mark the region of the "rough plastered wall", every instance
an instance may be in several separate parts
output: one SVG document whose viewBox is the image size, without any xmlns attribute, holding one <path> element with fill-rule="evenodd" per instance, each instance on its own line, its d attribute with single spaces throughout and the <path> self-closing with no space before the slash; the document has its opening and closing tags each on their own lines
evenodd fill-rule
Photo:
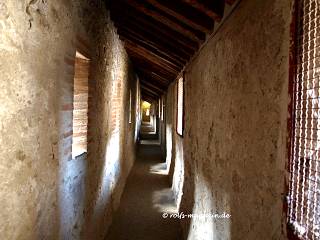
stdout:
<svg viewBox="0 0 320 240">
<path fill-rule="evenodd" d="M 100 48 L 99 53 L 103 52 L 103 57 L 99 59 L 99 62 L 93 70 L 97 74 L 89 93 L 96 95 L 89 103 L 89 136 L 87 176 L 88 180 L 86 186 L 86 214 L 85 228 L 83 233 L 84 239 L 103 239 L 112 220 L 112 214 L 118 206 L 125 181 L 131 169 L 135 158 L 136 146 L 136 142 L 138 134 L 139 120 L 138 120 L 140 101 L 139 85 L 137 77 L 132 70 L 129 60 L 121 42 L 120 42 L 115 30 L 108 22 L 108 27 L 104 33 L 108 41 L 100 42 Z M 129 111 L 131 111 L 131 123 L 129 123 Z"/>
<path fill-rule="evenodd" d="M 136 89 L 136 78 L 130 73 L 128 59 L 116 34 L 104 5 L 101 0 L 93 1 L 83 0 L 75 1 L 59 0 L 53 1 L 41 0 L 5 0 L 0 2 L 0 153 L 0 180 L 2 185 L 0 189 L 0 239 L 12 240 L 27 239 L 78 239 L 91 231 L 90 226 L 96 224 L 97 228 L 95 234 L 100 236 L 108 229 L 102 227 L 106 219 L 111 219 L 109 208 L 111 203 L 116 207 L 124 179 L 132 164 L 137 123 L 127 124 L 129 87 Z M 74 62 L 76 49 L 91 59 L 89 82 L 89 112 L 89 158 L 85 154 L 72 160 L 72 121 Z M 119 108 L 113 108 L 118 115 L 117 119 L 119 131 L 118 138 L 114 146 L 107 145 L 111 135 L 111 117 L 109 108 L 112 104 L 109 96 L 111 84 L 116 79 L 122 86 L 119 92 Z M 105 153 L 116 146 L 119 153 L 116 157 L 106 157 Z M 108 166 L 110 179 L 102 179 Z M 126 151 L 119 147 L 121 143 L 128 147 Z M 100 239 L 90 235 L 88 239 Z M 86 225 L 91 220 L 97 221 Z M 124 138 L 124 131 L 128 136 Z"/>
<path fill-rule="evenodd" d="M 167 152 L 167 156 L 171 155 L 171 159 L 167 159 L 167 163 L 169 168 L 169 178 L 171 182 L 175 200 L 178 207 L 179 207 L 182 195 L 182 191 L 184 180 L 184 162 L 183 153 L 184 155 L 183 148 L 183 138 L 177 134 L 176 125 L 177 117 L 177 85 L 175 81 L 168 87 L 167 94 L 167 120 L 171 124 L 166 127 L 170 129 L 171 135 L 169 136 L 170 140 L 167 144 L 172 143 L 170 147 L 167 147 L 167 150 L 171 148 L 171 152 Z"/>
<path fill-rule="evenodd" d="M 165 107 L 166 115 L 166 123 L 165 128 L 166 134 L 165 132 L 166 138 L 166 143 L 165 141 L 166 147 L 166 161 L 167 169 L 170 181 L 172 184 L 174 170 L 175 166 L 175 160 L 174 162 L 175 156 L 174 157 L 175 149 L 175 141 L 174 143 L 175 137 L 174 139 L 175 131 L 175 111 L 174 113 L 175 108 L 174 103 L 175 105 L 174 97 L 172 89 L 168 88 L 166 95 L 166 109 Z"/>
<path fill-rule="evenodd" d="M 160 142 L 161 152 L 164 160 L 166 160 L 166 96 L 165 94 L 161 96 L 161 106 L 160 123 Z"/>
<path fill-rule="evenodd" d="M 284 180 L 286 156 L 286 131 L 288 96 L 289 37 L 290 33 L 291 10 L 290 1 L 282 0 L 259 1 L 243 0 L 213 38 L 207 44 L 187 69 L 185 76 L 185 133 L 184 138 L 185 182 L 180 212 L 199 214 L 211 213 L 224 214 L 231 214 L 231 218 L 201 218 L 183 221 L 184 236 L 189 239 L 285 239 L 282 225 L 285 220 L 283 216 Z"/>
</svg>

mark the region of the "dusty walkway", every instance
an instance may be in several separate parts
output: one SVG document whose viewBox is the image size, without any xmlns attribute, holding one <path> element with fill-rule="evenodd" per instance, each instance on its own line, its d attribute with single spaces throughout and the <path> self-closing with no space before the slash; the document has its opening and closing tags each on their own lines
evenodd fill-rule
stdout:
<svg viewBox="0 0 320 240">
<path fill-rule="evenodd" d="M 168 176 L 162 174 L 165 167 L 161 162 L 160 147 L 157 145 L 140 145 L 137 160 L 127 181 L 121 201 L 119 209 L 109 230 L 106 240 L 176 240 L 181 239 L 179 236 L 180 230 L 179 223 L 173 219 L 164 219 L 161 212 L 175 212 L 175 208 L 171 190 L 168 181 Z"/>
</svg>

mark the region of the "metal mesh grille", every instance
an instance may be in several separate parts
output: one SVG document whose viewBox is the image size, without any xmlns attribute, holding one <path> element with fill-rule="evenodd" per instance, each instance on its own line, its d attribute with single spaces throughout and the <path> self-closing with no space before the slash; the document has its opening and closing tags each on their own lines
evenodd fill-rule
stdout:
<svg viewBox="0 0 320 240">
<path fill-rule="evenodd" d="M 296 50 L 296 73 L 294 85 L 294 126 L 292 146 L 292 152 L 290 168 L 290 186 L 289 207 L 288 220 L 290 225 L 299 236 L 303 239 L 320 239 L 320 207 L 319 203 L 320 193 L 320 8 L 320 0 L 301 0 L 296 2 L 298 6 Z"/>
</svg>

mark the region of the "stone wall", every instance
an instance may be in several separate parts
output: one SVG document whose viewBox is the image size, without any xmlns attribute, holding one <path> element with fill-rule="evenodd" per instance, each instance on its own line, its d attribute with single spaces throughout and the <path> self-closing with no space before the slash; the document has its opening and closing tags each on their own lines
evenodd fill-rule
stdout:
<svg viewBox="0 0 320 240">
<path fill-rule="evenodd" d="M 89 102 L 89 133 L 88 158 L 86 194 L 86 218 L 84 235 L 84 239 L 102 239 L 106 232 L 112 220 L 110 217 L 119 205 L 120 197 L 127 177 L 135 159 L 135 149 L 137 137 L 138 118 L 140 102 L 139 94 L 140 88 L 137 77 L 133 72 L 132 68 L 128 60 L 126 52 L 118 38 L 114 29 L 110 23 L 107 23 L 108 29 L 101 28 L 102 34 L 104 34 L 99 44 L 100 48 L 96 54 L 102 53 L 103 57 L 99 58 L 98 62 L 93 70 L 97 74 L 88 95 L 96 96 Z M 129 110 L 131 113 L 131 123 L 129 123 Z M 130 110 L 130 90 L 131 92 L 131 103 L 132 109 Z"/>
<path fill-rule="evenodd" d="M 174 195 L 176 202 L 179 208 L 182 194 L 182 190 L 184 179 L 184 168 L 183 147 L 184 149 L 183 142 L 183 138 L 177 132 L 177 85 L 174 81 L 168 88 L 166 100 L 168 106 L 166 113 L 168 117 L 168 123 L 167 127 L 170 133 L 168 145 L 171 144 L 166 148 L 168 149 L 167 156 L 167 164 L 169 168 L 169 178 L 171 182 Z M 170 148 L 172 150 L 169 152 Z"/>
<path fill-rule="evenodd" d="M 175 105 L 174 97 L 172 89 L 172 87 L 168 89 L 166 95 L 166 105 L 165 112 L 166 118 L 165 123 L 166 147 L 165 146 L 166 152 L 166 161 L 167 169 L 170 180 L 172 184 L 173 177 L 173 174 L 175 166 L 175 158 L 174 154 L 175 150 L 175 119 L 175 111 L 174 103 Z"/>
<path fill-rule="evenodd" d="M 231 218 L 225 219 L 212 218 L 186 219 L 182 221 L 185 239 L 285 239 L 284 225 L 283 202 L 285 194 L 284 184 L 286 155 L 286 134 L 288 95 L 289 45 L 291 14 L 290 1 L 265 1 L 243 0 L 214 36 L 204 47 L 186 70 L 185 77 L 185 129 L 183 141 L 184 172 L 185 178 L 180 212 L 199 214 L 212 213 L 231 214 Z M 174 148 L 179 148 L 179 144 L 176 140 Z"/>
<path fill-rule="evenodd" d="M 93 1 L 84 0 L 76 1 L 59 0 L 53 1 L 3 0 L 0 4 L 0 117 L 1 121 L 0 128 L 0 180 L 2 184 L 0 192 L 0 238 L 9 240 L 30 239 L 78 239 L 102 239 L 111 220 L 112 212 L 118 205 L 124 182 L 134 160 L 135 144 L 139 123 L 134 120 L 139 108 L 139 93 L 137 79 L 130 66 L 128 58 L 112 24 L 103 2 L 99 0 Z M 72 160 L 72 125 L 74 68 L 76 49 L 91 58 L 89 78 L 89 117 L 88 154 Z M 132 123 L 128 124 L 129 108 L 129 87 L 133 94 Z M 118 91 L 117 99 L 111 99 L 114 84 Z M 117 115 L 115 121 L 110 109 Z M 112 127 L 116 121 L 116 128 Z"/>
<path fill-rule="evenodd" d="M 166 94 L 165 94 L 161 96 L 161 108 L 160 125 L 160 143 L 161 151 L 164 161 L 166 161 L 166 140 L 167 142 L 166 137 Z"/>
</svg>

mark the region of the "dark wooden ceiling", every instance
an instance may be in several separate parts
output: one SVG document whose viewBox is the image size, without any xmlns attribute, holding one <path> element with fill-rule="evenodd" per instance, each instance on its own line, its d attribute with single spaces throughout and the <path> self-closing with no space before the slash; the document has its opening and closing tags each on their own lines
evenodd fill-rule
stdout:
<svg viewBox="0 0 320 240">
<path fill-rule="evenodd" d="M 231 4 L 236 0 L 110 0 L 106 2 L 111 13 L 111 17 L 114 22 L 121 40 L 124 41 L 126 50 L 130 57 L 140 79 L 142 95 L 149 98 L 156 99 L 164 93 L 171 82 L 174 81 L 191 57 L 196 53 L 200 46 L 205 40 L 207 35 L 212 33 L 214 26 L 214 22 L 222 20 L 225 4 Z"/>
</svg>

